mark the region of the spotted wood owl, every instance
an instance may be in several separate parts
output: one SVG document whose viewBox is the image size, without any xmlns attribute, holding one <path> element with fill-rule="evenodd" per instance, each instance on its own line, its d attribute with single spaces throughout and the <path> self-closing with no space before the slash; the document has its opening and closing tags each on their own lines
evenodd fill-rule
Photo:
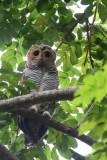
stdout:
<svg viewBox="0 0 107 160">
<path fill-rule="evenodd" d="M 38 44 L 33 44 L 28 51 L 27 56 L 27 62 L 25 68 L 23 72 L 23 76 L 26 77 L 35 83 L 36 83 L 37 87 L 37 92 L 40 92 L 48 90 L 57 89 L 59 84 L 59 81 L 57 69 L 55 64 L 56 54 L 52 49 L 51 47 L 43 44 L 37 45 Z M 19 128 L 23 131 L 25 139 L 25 146 L 29 146 L 36 145 L 39 139 L 40 140 L 46 132 L 47 130 L 47 126 L 39 122 L 40 121 L 35 122 L 31 120 L 30 120 L 26 117 L 18 116 L 18 122 Z M 42 103 L 29 107 L 34 109 L 37 111 L 41 114 L 42 114 L 46 111 L 48 111 L 51 115 L 53 112 L 55 107 L 55 103 L 53 100 L 52 102 L 44 103 L 40 102 Z M 31 87 L 29 92 L 33 92 L 34 91 Z"/>
</svg>

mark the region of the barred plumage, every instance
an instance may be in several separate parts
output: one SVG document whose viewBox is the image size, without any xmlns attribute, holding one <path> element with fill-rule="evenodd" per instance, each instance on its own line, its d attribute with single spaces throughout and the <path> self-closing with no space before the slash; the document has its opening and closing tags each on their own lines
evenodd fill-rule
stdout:
<svg viewBox="0 0 107 160">
<path fill-rule="evenodd" d="M 56 55 L 54 51 L 49 46 L 42 44 L 40 45 L 33 45 L 29 50 L 27 56 L 27 61 L 26 66 L 23 72 L 23 75 L 31 80 L 36 83 L 38 89 L 36 90 L 39 91 L 43 91 L 48 90 L 57 89 L 59 84 L 59 80 L 56 66 L 54 62 L 56 58 Z M 47 130 L 47 126 L 42 124 L 39 122 L 36 123 L 32 121 L 27 119 L 26 117 L 18 116 L 18 122 L 20 129 L 24 132 L 25 136 L 25 145 L 28 146 L 35 145 L 38 141 L 44 135 Z M 44 111 L 48 111 L 51 115 L 54 109 L 55 103 L 56 102 L 51 102 L 42 104 L 42 101 L 41 104 L 35 105 L 35 107 L 42 115 Z M 31 92 L 35 90 L 30 89 L 30 93 Z"/>
</svg>

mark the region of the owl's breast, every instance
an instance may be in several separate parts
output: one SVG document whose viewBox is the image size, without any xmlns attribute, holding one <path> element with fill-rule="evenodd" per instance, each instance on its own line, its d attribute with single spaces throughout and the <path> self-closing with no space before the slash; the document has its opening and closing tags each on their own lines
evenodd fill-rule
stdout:
<svg viewBox="0 0 107 160">
<path fill-rule="evenodd" d="M 41 82 L 42 78 L 42 74 L 41 70 L 32 70 L 28 68 L 25 68 L 23 72 L 23 75 L 28 78 L 38 86 L 36 87 L 40 87 Z"/>
<path fill-rule="evenodd" d="M 43 75 L 40 87 L 39 91 L 43 91 L 57 89 L 59 84 L 59 79 L 57 75 L 58 74 L 50 74 L 47 72 L 45 73 L 43 74 L 45 75 Z"/>
</svg>

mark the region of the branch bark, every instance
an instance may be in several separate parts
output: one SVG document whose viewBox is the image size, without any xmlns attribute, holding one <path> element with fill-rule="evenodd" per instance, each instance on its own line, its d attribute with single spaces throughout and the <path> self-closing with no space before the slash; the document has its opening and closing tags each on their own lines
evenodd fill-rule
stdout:
<svg viewBox="0 0 107 160">
<path fill-rule="evenodd" d="M 74 98 L 74 94 L 78 87 L 79 86 L 74 86 L 74 87 L 63 89 L 55 90 L 40 92 L 36 92 L 32 94 L 24 95 L 9 99 L 5 100 L 1 100 L 0 103 L 0 112 L 11 112 L 17 114 L 21 114 L 19 115 L 25 116 L 31 119 L 41 121 L 41 123 L 43 123 L 64 133 L 74 137 L 78 139 L 91 146 L 94 142 L 94 141 L 85 135 L 79 136 L 78 137 L 78 132 L 76 128 L 66 127 L 68 126 L 63 125 L 63 124 L 58 122 L 51 118 L 52 119 L 43 116 L 43 115 L 32 112 L 31 112 L 23 107 L 28 108 L 31 106 L 31 105 L 41 103 L 41 102 L 43 103 L 49 101 L 67 100 L 72 100 Z"/>
<path fill-rule="evenodd" d="M 18 160 L 6 147 L 1 144 L 0 145 L 0 159 L 5 160 Z"/>
<path fill-rule="evenodd" d="M 73 87 L 64 89 L 56 90 L 46 91 L 37 93 L 37 92 L 31 94 L 25 95 L 20 96 L 5 100 L 1 100 L 0 103 L 0 112 L 9 112 L 13 113 L 17 115 L 18 114 L 22 116 L 25 116 L 35 121 L 38 121 L 45 124 L 46 125 L 58 130 L 70 136 L 74 137 L 91 146 L 93 145 L 94 141 L 90 138 L 85 135 L 79 136 L 78 135 L 78 130 L 75 128 L 73 128 L 66 126 L 63 124 L 56 121 L 51 117 L 44 115 L 42 115 L 38 113 L 33 112 L 27 109 L 28 108 L 32 105 L 35 104 L 41 103 L 42 100 L 42 103 L 50 101 L 67 100 L 71 100 L 74 98 L 74 94 L 75 92 L 79 86 L 75 86 Z M 74 157 L 75 156 L 79 153 L 73 153 Z M 11 160 L 17 160 L 15 159 L 10 159 Z M 4 160 L 8 160 L 8 159 L 4 159 Z M 80 156 L 81 158 L 81 155 Z"/>
<path fill-rule="evenodd" d="M 78 86 L 73 86 L 75 87 L 72 87 L 64 89 L 54 90 L 39 92 L 38 93 L 36 92 L 26 95 L 23 95 L 8 99 L 4 100 L 1 100 L 0 103 L 0 112 L 9 112 L 16 109 L 20 109 L 24 107 L 24 108 L 28 108 L 32 105 L 41 103 L 42 101 L 42 103 L 51 101 L 68 100 L 73 100 L 75 91 L 77 90 Z"/>
<path fill-rule="evenodd" d="M 13 113 L 15 114 L 19 114 L 19 115 L 28 117 L 28 118 L 33 120 L 34 121 L 38 121 L 55 129 L 61 131 L 61 132 L 73 137 L 74 137 L 87 144 L 90 146 L 92 146 L 94 144 L 94 140 L 93 140 L 85 135 L 83 135 L 79 136 L 78 134 L 78 130 L 76 128 L 72 128 L 64 125 L 64 124 L 61 123 L 56 121 L 51 117 L 37 113 L 30 111 L 26 109 L 21 109 L 19 110 L 14 110 Z"/>
<path fill-rule="evenodd" d="M 75 150 L 70 149 L 71 152 L 73 156 L 71 157 L 74 158 L 76 160 L 87 160 L 87 157 L 81 155 L 74 151 Z"/>
</svg>

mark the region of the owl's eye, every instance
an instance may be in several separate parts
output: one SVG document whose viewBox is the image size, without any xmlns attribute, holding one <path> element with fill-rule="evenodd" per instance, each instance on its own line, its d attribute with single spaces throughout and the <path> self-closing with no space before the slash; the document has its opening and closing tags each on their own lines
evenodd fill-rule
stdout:
<svg viewBox="0 0 107 160">
<path fill-rule="evenodd" d="M 34 56 L 38 56 L 39 54 L 39 50 L 36 50 L 33 52 Z"/>
<path fill-rule="evenodd" d="M 45 51 L 45 55 L 48 59 L 51 55 L 51 53 L 47 51 L 46 53 Z"/>
</svg>

